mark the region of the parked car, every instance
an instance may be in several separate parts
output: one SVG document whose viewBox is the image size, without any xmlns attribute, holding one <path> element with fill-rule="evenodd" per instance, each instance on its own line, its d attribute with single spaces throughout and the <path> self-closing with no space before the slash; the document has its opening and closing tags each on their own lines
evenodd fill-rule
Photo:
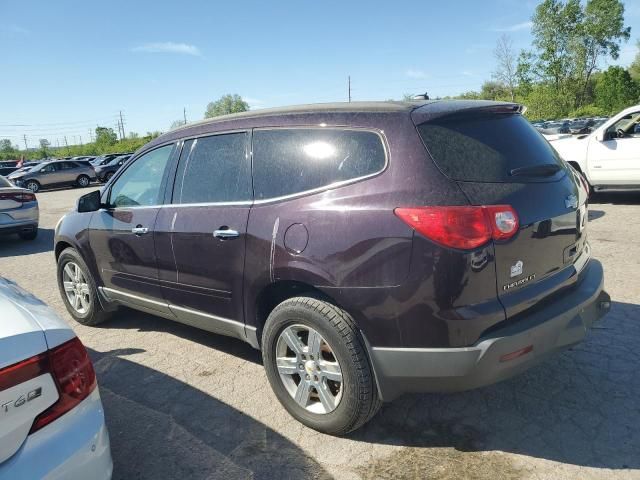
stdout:
<svg viewBox="0 0 640 480">
<path fill-rule="evenodd" d="M 91 181 L 96 179 L 95 171 L 92 165 L 87 161 L 79 161 L 63 160 L 61 161 L 43 162 L 23 174 L 16 176 L 12 179 L 16 185 L 26 187 L 36 194 L 41 188 L 73 185 L 81 187 L 85 187 L 89 185 Z"/>
<path fill-rule="evenodd" d="M 130 155 L 123 155 L 114 158 L 109 162 L 100 166 L 96 166 L 95 169 L 97 179 L 101 182 L 108 182 L 111 178 L 117 171 L 120 168 L 125 164 L 130 157 Z"/>
<path fill-rule="evenodd" d="M 595 191 L 640 191 L 640 133 L 636 130 L 640 124 L 640 105 L 636 105 L 621 112 L 603 123 L 589 134 L 550 141 L 551 145 L 556 149 L 560 156 L 582 174 L 589 185 Z"/>
<path fill-rule="evenodd" d="M 86 349 L 70 327 L 44 303 L 9 280 L 0 277 L 0 310 L 2 314 L 0 325 L 0 416 L 2 423 L 0 430 L 0 479 L 35 479 L 52 478 L 70 480 L 98 479 L 107 480 L 111 478 L 112 464 L 108 434 L 94 370 Z"/>
<path fill-rule="evenodd" d="M 36 238 L 38 233 L 39 212 L 38 203 L 35 194 L 28 189 L 17 187 L 5 178 L 0 176 L 0 235 L 18 234 L 24 240 L 32 240 Z"/>
<path fill-rule="evenodd" d="M 1 162 L 0 163 L 0 176 L 7 176 L 18 169 L 18 162 L 16 161 L 3 161 Z"/>
<path fill-rule="evenodd" d="M 15 170 L 11 173 L 5 176 L 9 180 L 11 180 L 21 175 L 22 174 L 27 172 L 32 168 L 37 165 L 38 165 L 38 162 L 24 162 L 22 167 Z"/>
<path fill-rule="evenodd" d="M 147 144 L 117 173 L 106 188 L 80 197 L 76 211 L 68 213 L 57 225 L 54 246 L 61 295 L 70 314 L 85 326 L 104 322 L 120 304 L 210 331 L 237 337 L 262 350 L 265 372 L 280 403 L 299 421 L 322 432 L 339 435 L 358 428 L 375 414 L 380 404 L 408 391 L 452 391 L 473 388 L 503 380 L 582 340 L 588 330 L 609 308 L 601 264 L 592 258 L 587 239 L 587 192 L 576 175 L 522 116 L 520 105 L 496 102 L 448 101 L 348 103 L 271 109 L 221 117 L 175 129 Z M 68 295 L 69 267 L 88 280 L 81 307 Z"/>
</svg>

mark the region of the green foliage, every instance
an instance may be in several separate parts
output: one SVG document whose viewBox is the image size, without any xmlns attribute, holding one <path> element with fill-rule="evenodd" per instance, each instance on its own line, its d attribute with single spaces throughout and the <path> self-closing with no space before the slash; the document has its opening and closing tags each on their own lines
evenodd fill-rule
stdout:
<svg viewBox="0 0 640 480">
<path fill-rule="evenodd" d="M 215 102 L 211 102 L 207 105 L 205 113 L 205 118 L 210 118 L 222 115 L 247 111 L 249 110 L 249 106 L 238 94 L 226 94 L 216 101 Z"/>
<path fill-rule="evenodd" d="M 638 40 L 636 44 L 638 49 L 638 52 L 637 52 L 634 60 L 629 68 L 629 72 L 632 78 L 635 80 L 640 82 L 640 40 Z"/>
<path fill-rule="evenodd" d="M 585 117 L 600 117 L 608 115 L 604 110 L 597 106 L 593 105 L 585 105 L 569 113 L 568 117 L 578 117 L 576 118 Z"/>
<path fill-rule="evenodd" d="M 99 126 L 95 128 L 96 139 L 95 143 L 99 145 L 106 146 L 114 145 L 117 141 L 117 135 L 112 128 L 102 127 Z"/>
<path fill-rule="evenodd" d="M 532 86 L 530 91 L 526 97 L 516 99 L 527 106 L 526 116 L 533 120 L 558 118 L 565 117 L 572 108 L 572 102 L 569 96 L 568 96 L 560 90 L 556 89 L 553 84 L 536 84 Z"/>
<path fill-rule="evenodd" d="M 599 77 L 595 90 L 597 106 L 609 114 L 613 114 L 631 105 L 637 103 L 640 93 L 640 88 L 637 82 L 633 80 L 629 72 L 623 68 L 618 66 L 612 66 Z"/>
<path fill-rule="evenodd" d="M 15 150 L 11 142 L 11 140 L 7 139 L 4 139 L 0 140 L 0 151 L 1 153 L 10 154 L 14 152 Z"/>
<path fill-rule="evenodd" d="M 529 94 L 528 88 L 534 79 L 555 88 L 568 96 L 571 101 L 567 105 L 571 111 L 594 100 L 590 96 L 591 77 L 596 72 L 599 62 L 604 58 L 610 57 L 616 60 L 619 56 L 620 43 L 630 38 L 630 27 L 624 27 L 624 6 L 620 0 L 587 0 L 584 5 L 578 0 L 545 0 L 539 4 L 533 17 L 533 51 L 521 53 L 517 69 L 519 80 L 525 89 L 520 93 Z"/>
</svg>

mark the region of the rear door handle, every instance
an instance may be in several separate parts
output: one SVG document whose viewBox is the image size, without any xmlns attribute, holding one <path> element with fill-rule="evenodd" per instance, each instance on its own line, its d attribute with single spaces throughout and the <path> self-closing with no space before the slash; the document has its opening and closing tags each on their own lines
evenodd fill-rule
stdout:
<svg viewBox="0 0 640 480">
<path fill-rule="evenodd" d="M 222 240 L 231 239 L 239 237 L 239 232 L 234 230 L 228 229 L 218 229 L 213 232 L 214 237 L 218 238 Z"/>
<path fill-rule="evenodd" d="M 147 227 L 143 227 L 139 225 L 131 229 L 131 232 L 135 234 L 136 235 L 142 235 L 148 233 L 148 229 Z"/>
</svg>

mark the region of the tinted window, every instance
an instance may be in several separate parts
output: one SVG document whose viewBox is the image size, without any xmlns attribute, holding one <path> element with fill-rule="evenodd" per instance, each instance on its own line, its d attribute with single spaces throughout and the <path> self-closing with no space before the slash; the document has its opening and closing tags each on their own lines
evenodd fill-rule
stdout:
<svg viewBox="0 0 640 480">
<path fill-rule="evenodd" d="M 273 198 L 306 191 L 379 172 L 385 167 L 385 151 L 380 137 L 372 132 L 352 130 L 320 129 L 276 129 L 274 130 L 256 130 L 253 137 L 254 163 L 254 188 L 257 199 Z"/>
<path fill-rule="evenodd" d="M 174 203 L 183 203 L 228 202 L 251 200 L 251 184 L 250 163 L 247 150 L 247 133 L 233 133 L 195 139 L 185 142 L 177 175 L 174 193 Z"/>
<path fill-rule="evenodd" d="M 62 162 L 57 165 L 59 170 L 65 170 L 70 169 L 77 168 L 78 165 L 74 162 Z"/>
<path fill-rule="evenodd" d="M 450 178 L 461 181 L 496 182 L 509 182 L 515 180 L 510 175 L 510 171 L 516 168 L 555 163 L 564 168 L 562 163 L 555 151 L 522 115 L 505 115 L 493 114 L 468 117 L 451 117 L 427 122 L 417 128 L 433 159 L 440 169 Z M 523 177 L 518 177 L 519 182 L 523 182 Z"/>
<path fill-rule="evenodd" d="M 163 180 L 173 146 L 168 145 L 151 151 L 136 159 L 115 182 L 110 193 L 110 204 L 114 207 L 141 206 L 159 205 L 162 192 Z"/>
</svg>

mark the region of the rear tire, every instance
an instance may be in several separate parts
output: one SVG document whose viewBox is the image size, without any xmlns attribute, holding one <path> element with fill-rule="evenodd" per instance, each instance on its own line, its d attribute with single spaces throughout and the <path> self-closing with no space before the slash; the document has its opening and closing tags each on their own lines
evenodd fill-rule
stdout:
<svg viewBox="0 0 640 480">
<path fill-rule="evenodd" d="M 33 180 L 29 180 L 25 185 L 26 187 L 34 193 L 37 193 L 40 189 L 41 188 L 39 183 L 37 181 Z"/>
<path fill-rule="evenodd" d="M 262 337 L 262 352 L 264 365 L 271 387 L 284 408 L 297 420 L 315 430 L 332 435 L 343 435 L 360 427 L 376 414 L 381 405 L 375 380 L 365 347 L 354 321 L 347 312 L 328 302 L 311 297 L 294 297 L 279 304 L 271 313 L 266 322 Z M 306 353 L 299 355 L 288 349 L 284 358 L 280 342 L 286 337 L 285 344 L 290 345 L 291 338 L 287 335 L 296 331 L 308 331 Z M 318 387 L 332 392 L 337 403 L 329 404 L 334 409 L 326 411 Z M 337 365 L 339 383 L 323 376 L 322 364 Z M 306 398 L 302 403 L 295 399 L 305 378 L 310 382 L 316 381 L 301 398 Z M 316 345 L 321 354 L 320 358 L 308 355 L 313 351 L 311 337 L 313 331 L 321 336 Z M 288 372 L 287 368 L 292 370 L 298 368 L 301 374 Z M 294 336 L 304 345 L 304 332 L 301 337 Z M 331 360 L 326 360 L 326 352 L 330 352 Z M 290 359 L 284 367 L 283 359 Z"/>
<path fill-rule="evenodd" d="M 38 234 L 38 227 L 36 226 L 33 230 L 26 232 L 21 232 L 18 234 L 21 239 L 24 240 L 30 241 L 35 240 Z"/>
<path fill-rule="evenodd" d="M 103 309 L 99 301 L 96 285 L 85 262 L 77 251 L 72 248 L 66 248 L 60 255 L 57 262 L 57 277 L 59 290 L 66 308 L 70 314 L 78 323 L 88 326 L 95 326 L 109 319 L 112 314 Z M 85 300 L 71 303 L 79 295 Z M 81 275 L 74 275 L 78 268 Z M 69 291 L 70 287 L 75 290 Z"/>
<path fill-rule="evenodd" d="M 83 188 L 87 187 L 90 183 L 90 179 L 88 176 L 84 175 L 80 175 L 77 179 L 77 181 L 76 182 L 79 187 Z"/>
</svg>

